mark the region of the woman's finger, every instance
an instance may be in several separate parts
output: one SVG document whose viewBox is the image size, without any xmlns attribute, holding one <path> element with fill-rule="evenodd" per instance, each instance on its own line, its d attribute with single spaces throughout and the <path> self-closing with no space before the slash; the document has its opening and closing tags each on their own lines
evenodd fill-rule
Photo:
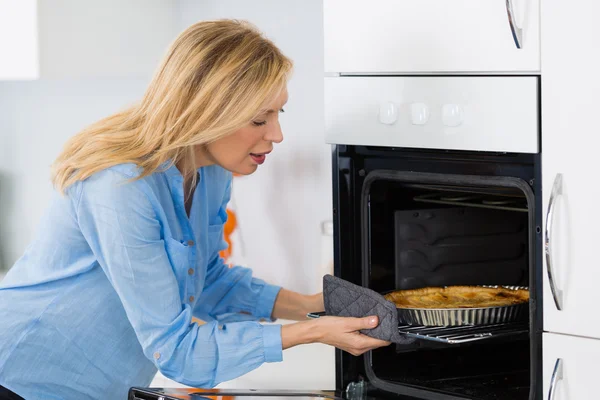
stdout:
<svg viewBox="0 0 600 400">
<path fill-rule="evenodd" d="M 379 321 L 377 316 L 367 316 L 369 317 L 357 318 L 345 318 L 346 328 L 351 331 L 359 331 L 365 329 L 372 329 L 377 327 Z"/>
<path fill-rule="evenodd" d="M 360 340 L 357 344 L 363 349 L 369 350 L 390 345 L 392 343 L 390 342 L 370 337 L 362 334 L 360 334 Z"/>
</svg>

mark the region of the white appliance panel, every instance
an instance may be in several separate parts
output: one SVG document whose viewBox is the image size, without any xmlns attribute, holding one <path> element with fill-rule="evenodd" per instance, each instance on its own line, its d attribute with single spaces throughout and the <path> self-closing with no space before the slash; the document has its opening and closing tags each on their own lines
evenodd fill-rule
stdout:
<svg viewBox="0 0 600 400">
<path fill-rule="evenodd" d="M 522 153 L 537 153 L 539 149 L 538 138 L 538 80 L 535 76 L 515 77 L 393 77 L 325 77 L 325 107 L 326 141 L 331 144 L 362 145 L 392 147 Z"/>
</svg>

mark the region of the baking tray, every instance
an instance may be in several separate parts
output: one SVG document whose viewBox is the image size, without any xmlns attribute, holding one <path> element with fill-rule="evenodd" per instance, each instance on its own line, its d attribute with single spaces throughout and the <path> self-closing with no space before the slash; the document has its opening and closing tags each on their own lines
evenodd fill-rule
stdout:
<svg viewBox="0 0 600 400">
<path fill-rule="evenodd" d="M 529 303 L 523 303 L 514 305 L 495 307 L 469 308 L 432 309 L 428 308 L 397 308 L 398 318 L 399 324 L 424 326 L 477 326 L 519 322 L 527 320 L 528 316 Z M 506 286 L 483 286 L 486 287 L 501 287 L 514 290 L 521 289 L 528 290 L 528 287 Z"/>
</svg>

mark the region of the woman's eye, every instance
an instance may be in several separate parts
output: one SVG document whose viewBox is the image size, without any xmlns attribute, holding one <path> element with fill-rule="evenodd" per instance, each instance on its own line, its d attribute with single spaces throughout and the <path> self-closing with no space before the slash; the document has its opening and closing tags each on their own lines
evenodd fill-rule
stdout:
<svg viewBox="0 0 600 400">
<path fill-rule="evenodd" d="M 268 122 L 265 120 L 261 121 L 252 121 L 252 124 L 255 126 L 262 126 L 266 124 Z M 280 113 L 284 113 L 285 111 L 282 107 L 279 111 Z"/>
</svg>

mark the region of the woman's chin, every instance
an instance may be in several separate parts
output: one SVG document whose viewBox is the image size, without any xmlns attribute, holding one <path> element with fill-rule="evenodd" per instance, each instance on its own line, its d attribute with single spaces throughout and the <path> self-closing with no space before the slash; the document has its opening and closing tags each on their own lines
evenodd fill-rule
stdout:
<svg viewBox="0 0 600 400">
<path fill-rule="evenodd" d="M 258 168 L 258 165 L 254 164 L 253 165 L 249 165 L 239 166 L 231 168 L 223 167 L 226 169 L 236 175 L 250 175 L 255 172 Z"/>
</svg>

